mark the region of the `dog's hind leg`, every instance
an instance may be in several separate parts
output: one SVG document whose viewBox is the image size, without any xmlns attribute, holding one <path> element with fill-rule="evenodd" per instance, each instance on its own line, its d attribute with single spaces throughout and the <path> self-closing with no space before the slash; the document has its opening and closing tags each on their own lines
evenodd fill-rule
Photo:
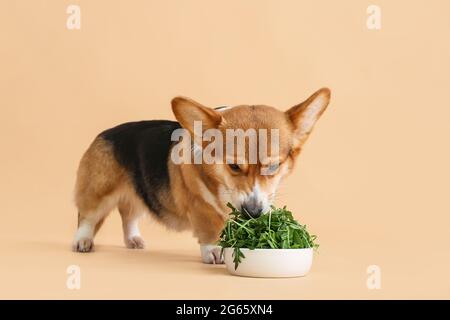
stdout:
<svg viewBox="0 0 450 320">
<path fill-rule="evenodd" d="M 94 243 L 93 241 L 95 235 L 103 223 L 104 220 L 108 214 L 113 208 L 115 204 L 111 204 L 110 200 L 106 199 L 94 210 L 80 211 L 79 216 L 78 227 L 73 244 L 73 250 L 80 252 L 89 252 L 93 250 Z"/>
<path fill-rule="evenodd" d="M 124 236 L 124 242 L 127 248 L 134 249 L 143 249 L 145 246 L 145 242 L 141 236 L 138 223 L 142 215 L 142 210 L 139 209 L 139 206 L 134 205 L 131 201 L 121 201 L 118 207 L 122 220 L 122 224 Z"/>
<path fill-rule="evenodd" d="M 100 137 L 97 137 L 85 153 L 81 160 L 77 175 L 77 180 L 75 194 L 75 199 L 78 210 L 78 226 L 73 245 L 73 251 L 86 252 L 92 251 L 93 247 L 93 239 L 107 215 L 112 210 L 118 205 L 120 193 L 120 185 L 123 180 L 124 174 L 124 169 L 118 164 L 113 155 L 112 146 Z"/>
</svg>

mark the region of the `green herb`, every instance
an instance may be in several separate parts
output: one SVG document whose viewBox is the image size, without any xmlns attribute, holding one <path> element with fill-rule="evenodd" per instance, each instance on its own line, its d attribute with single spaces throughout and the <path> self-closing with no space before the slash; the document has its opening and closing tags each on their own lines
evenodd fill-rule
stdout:
<svg viewBox="0 0 450 320">
<path fill-rule="evenodd" d="M 286 209 L 286 207 L 280 208 L 271 207 L 269 212 L 256 218 L 253 218 L 245 212 L 239 211 L 229 203 L 226 205 L 232 210 L 229 218 L 223 230 L 218 244 L 222 247 L 222 255 L 224 248 L 234 248 L 233 255 L 233 259 L 236 270 L 244 255 L 240 248 L 257 249 L 281 249 L 318 248 L 315 235 L 310 235 L 306 229 L 306 225 L 300 225 L 293 217 L 291 212 Z"/>
</svg>

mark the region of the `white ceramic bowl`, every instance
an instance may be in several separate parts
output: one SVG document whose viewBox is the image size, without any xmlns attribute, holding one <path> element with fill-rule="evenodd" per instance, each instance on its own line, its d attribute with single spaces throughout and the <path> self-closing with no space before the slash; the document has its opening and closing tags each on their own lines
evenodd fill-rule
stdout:
<svg viewBox="0 0 450 320">
<path fill-rule="evenodd" d="M 234 275 L 250 277 L 298 277 L 306 275 L 309 271 L 311 267 L 313 258 L 313 248 L 297 249 L 256 249 L 252 250 L 248 249 L 240 249 L 245 256 L 241 261 L 236 270 L 234 264 L 232 255 L 234 250 L 233 248 L 225 248 L 224 253 L 225 263 L 228 271 Z"/>
</svg>

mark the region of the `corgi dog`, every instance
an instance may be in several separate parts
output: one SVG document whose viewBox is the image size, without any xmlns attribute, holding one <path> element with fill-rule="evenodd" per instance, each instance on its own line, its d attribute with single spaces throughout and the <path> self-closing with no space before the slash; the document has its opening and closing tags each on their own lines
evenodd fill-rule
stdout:
<svg viewBox="0 0 450 320">
<path fill-rule="evenodd" d="M 216 244 L 229 213 L 228 202 L 256 217 L 269 209 L 281 180 L 292 171 L 296 159 L 315 124 L 328 105 L 330 98 L 330 90 L 323 87 L 303 102 L 284 112 L 266 105 L 242 105 L 215 109 L 206 107 L 188 98 L 177 97 L 172 100 L 172 109 L 177 121 L 156 120 L 125 123 L 100 133 L 94 140 L 84 154 L 79 165 L 75 190 L 75 200 L 78 211 L 78 225 L 72 249 L 79 252 L 91 252 L 94 246 L 94 237 L 110 211 L 117 208 L 122 218 L 123 235 L 126 247 L 134 249 L 145 248 L 137 223 L 142 215 L 149 214 L 169 228 L 180 231 L 190 229 L 199 242 L 202 261 L 206 263 L 223 263 L 219 248 Z M 255 164 L 248 161 L 249 153 L 246 149 L 243 161 L 225 161 L 221 163 L 176 163 L 170 154 L 181 142 L 172 140 L 173 133 L 177 130 L 186 130 L 192 137 L 195 121 L 201 121 L 202 130 L 214 129 L 225 134 L 227 129 L 254 129 L 277 130 L 278 140 L 276 159 L 271 158 L 269 162 L 257 160 Z M 261 169 L 268 166 L 272 174 L 262 175 Z"/>
</svg>

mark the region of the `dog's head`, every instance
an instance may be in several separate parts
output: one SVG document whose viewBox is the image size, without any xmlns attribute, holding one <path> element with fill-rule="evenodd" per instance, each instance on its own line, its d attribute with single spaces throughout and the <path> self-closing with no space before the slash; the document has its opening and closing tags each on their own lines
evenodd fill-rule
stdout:
<svg viewBox="0 0 450 320">
<path fill-rule="evenodd" d="M 330 89 L 324 88 L 316 92 L 306 100 L 284 112 L 268 106 L 260 105 L 251 106 L 244 105 L 214 109 L 206 107 L 188 98 L 180 97 L 172 99 L 172 109 L 181 126 L 189 132 L 192 137 L 196 136 L 194 146 L 203 146 L 195 149 L 203 152 L 203 162 L 194 165 L 193 170 L 198 170 L 201 178 L 216 197 L 218 202 L 222 205 L 227 202 L 231 202 L 235 207 L 246 211 L 253 216 L 257 216 L 269 210 L 281 179 L 292 170 L 295 160 L 317 121 L 328 105 L 330 98 Z M 207 155 L 213 155 L 216 161 L 212 162 L 206 159 Z M 200 133 L 197 127 L 201 122 Z M 198 134 L 204 135 L 199 139 Z M 242 143 L 239 147 L 239 138 Z"/>
</svg>

